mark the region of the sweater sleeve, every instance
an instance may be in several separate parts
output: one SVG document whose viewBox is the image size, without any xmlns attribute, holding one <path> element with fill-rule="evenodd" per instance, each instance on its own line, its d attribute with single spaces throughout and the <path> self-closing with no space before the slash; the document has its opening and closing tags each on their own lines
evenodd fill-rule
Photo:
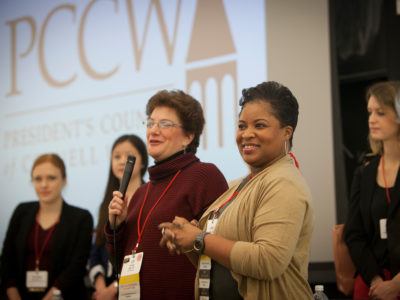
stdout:
<svg viewBox="0 0 400 300">
<path fill-rule="evenodd" d="M 92 285 L 94 286 L 95 280 L 97 276 L 97 275 L 102 274 L 105 278 L 106 276 L 106 271 L 107 267 L 104 263 L 103 255 L 104 251 L 105 245 L 100 246 L 95 243 L 92 246 L 89 259 L 89 278 Z"/>
<path fill-rule="evenodd" d="M 77 281 L 84 277 L 87 263 L 89 255 L 92 237 L 93 223 L 92 217 L 89 212 L 85 210 L 82 213 L 79 221 L 77 225 L 74 229 L 79 230 L 79 234 L 77 234 L 77 240 L 75 241 L 73 250 L 70 255 L 68 267 L 64 269 L 60 275 L 56 278 L 54 286 L 58 287 L 61 291 L 67 291 L 73 288 Z"/>
<path fill-rule="evenodd" d="M 292 182 L 284 178 L 278 178 L 268 184 L 268 188 L 260 189 L 259 204 L 255 212 L 252 228 L 252 242 L 237 241 L 231 250 L 230 259 L 231 266 L 233 271 L 242 275 L 260 280 L 273 280 L 282 274 L 287 268 L 294 254 L 303 225 L 305 215 L 308 208 L 308 202 L 307 195 Z"/>
<path fill-rule="evenodd" d="M 368 245 L 368 235 L 363 224 L 360 206 L 361 197 L 360 196 L 362 171 L 363 167 L 359 167 L 355 172 L 352 184 L 350 202 L 349 212 L 345 227 L 344 237 L 346 243 L 349 248 L 350 255 L 358 271 L 366 283 L 369 285 L 373 277 L 380 274 L 380 269 L 377 261 Z"/>
</svg>

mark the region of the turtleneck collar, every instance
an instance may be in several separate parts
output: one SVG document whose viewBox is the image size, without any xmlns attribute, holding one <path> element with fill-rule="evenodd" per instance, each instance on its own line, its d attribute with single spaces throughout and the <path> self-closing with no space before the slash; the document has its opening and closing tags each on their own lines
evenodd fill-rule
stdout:
<svg viewBox="0 0 400 300">
<path fill-rule="evenodd" d="M 152 182 L 160 180 L 167 177 L 173 176 L 177 171 L 185 168 L 194 162 L 200 161 L 192 152 L 187 153 L 179 152 L 164 160 L 157 163 L 153 166 L 148 169 L 149 174 L 149 178 Z"/>
<path fill-rule="evenodd" d="M 172 155 L 167 158 L 164 159 L 160 161 L 155 161 L 155 165 L 158 165 L 173 159 L 178 156 L 184 153 L 184 150 L 180 150 L 182 151 L 179 151 Z"/>
</svg>

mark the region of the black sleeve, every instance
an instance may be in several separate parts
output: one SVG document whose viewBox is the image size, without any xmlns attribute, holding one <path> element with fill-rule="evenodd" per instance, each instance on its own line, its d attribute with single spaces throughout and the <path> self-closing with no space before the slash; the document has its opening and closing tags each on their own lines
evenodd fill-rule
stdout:
<svg viewBox="0 0 400 300">
<path fill-rule="evenodd" d="M 17 271 L 15 258 L 16 248 L 16 240 L 18 237 L 18 232 L 20 227 L 21 213 L 21 205 L 19 205 L 14 211 L 9 223 L 9 225 L 6 234 L 5 240 L 4 240 L 0 266 L 1 268 L 0 275 L 1 273 L 1 281 L 2 289 L 5 289 L 10 286 L 15 286 L 11 283 L 16 283 L 17 277 Z"/>
<path fill-rule="evenodd" d="M 97 275 L 101 274 L 105 277 L 106 277 L 108 260 L 106 262 L 105 257 L 105 253 L 107 250 L 105 249 L 105 245 L 100 246 L 95 243 L 92 246 L 89 259 L 89 278 L 93 286 Z"/>
<path fill-rule="evenodd" d="M 369 238 L 368 233 L 364 225 L 363 218 L 360 207 L 360 202 L 366 199 L 361 199 L 360 194 L 362 187 L 362 175 L 364 167 L 360 166 L 355 172 L 351 188 L 350 203 L 348 217 L 346 222 L 344 235 L 346 244 L 349 248 L 350 255 L 356 267 L 357 271 L 369 286 L 374 276 L 380 275 L 380 268 L 369 246 Z"/>
<path fill-rule="evenodd" d="M 74 230 L 78 230 L 77 238 L 74 242 L 74 246 L 71 254 L 70 255 L 69 264 L 56 279 L 54 285 L 64 292 L 64 291 L 73 290 L 76 284 L 80 283 L 85 274 L 86 270 L 86 266 L 88 259 L 91 246 L 92 235 L 93 227 L 93 221 L 92 217 L 89 212 L 85 210 L 81 215 L 78 223 Z"/>
</svg>

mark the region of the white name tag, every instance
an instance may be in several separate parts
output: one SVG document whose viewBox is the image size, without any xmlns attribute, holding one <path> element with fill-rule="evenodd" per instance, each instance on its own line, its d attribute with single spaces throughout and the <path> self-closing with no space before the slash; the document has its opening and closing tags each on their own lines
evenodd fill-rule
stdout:
<svg viewBox="0 0 400 300">
<path fill-rule="evenodd" d="M 200 278 L 199 281 L 199 288 L 203 288 L 208 289 L 210 288 L 210 279 L 206 279 Z"/>
<path fill-rule="evenodd" d="M 385 218 L 386 219 L 381 219 L 379 220 L 380 230 L 380 235 L 381 239 L 387 239 L 387 219 Z"/>
<path fill-rule="evenodd" d="M 202 270 L 211 270 L 211 258 L 205 255 L 201 255 L 199 262 L 199 269 Z"/>
<path fill-rule="evenodd" d="M 140 252 L 133 255 L 129 255 L 125 256 L 121 273 L 121 276 L 119 282 L 119 295 L 118 300 L 140 300 L 140 280 L 139 275 L 143 258 L 143 252 Z"/>
<path fill-rule="evenodd" d="M 45 290 L 48 286 L 48 271 L 41 271 L 37 270 L 39 271 L 27 271 L 26 274 L 26 286 L 28 290 L 35 291 L 41 291 Z"/>
<path fill-rule="evenodd" d="M 209 233 L 213 234 L 215 232 L 216 226 L 218 222 L 218 219 L 216 218 L 214 219 L 209 219 L 207 222 L 206 232 Z"/>
</svg>

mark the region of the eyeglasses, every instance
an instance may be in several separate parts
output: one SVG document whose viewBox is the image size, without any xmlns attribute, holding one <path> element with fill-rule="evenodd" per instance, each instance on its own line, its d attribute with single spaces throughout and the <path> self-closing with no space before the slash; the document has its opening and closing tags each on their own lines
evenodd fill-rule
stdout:
<svg viewBox="0 0 400 300">
<path fill-rule="evenodd" d="M 149 129 L 153 128 L 156 124 L 160 129 L 166 129 L 174 127 L 182 127 L 182 125 L 172 122 L 174 121 L 168 120 L 161 120 L 157 122 L 153 120 L 150 119 L 142 123 Z"/>
</svg>

